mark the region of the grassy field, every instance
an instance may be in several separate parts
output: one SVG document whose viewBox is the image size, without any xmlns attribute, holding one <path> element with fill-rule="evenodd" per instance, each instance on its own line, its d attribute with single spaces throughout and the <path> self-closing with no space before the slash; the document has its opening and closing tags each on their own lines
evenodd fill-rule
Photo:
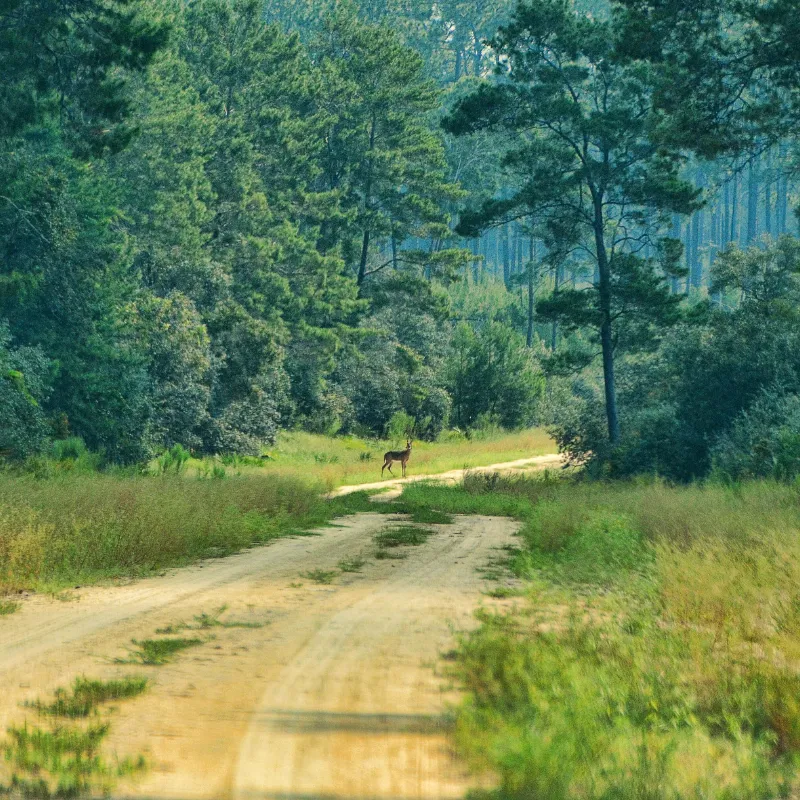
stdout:
<svg viewBox="0 0 800 800">
<path fill-rule="evenodd" d="M 7 474 L 0 476 L 0 594 L 27 588 L 50 590 L 107 579 L 142 576 L 204 557 L 225 555 L 284 535 L 322 525 L 333 518 L 363 507 L 367 499 L 362 495 L 330 501 L 321 498 L 318 486 L 279 475 L 246 475 L 220 480 L 196 480 L 178 476 L 151 477 L 69 473 L 45 480 Z"/>
<path fill-rule="evenodd" d="M 408 509 L 510 515 L 521 519 L 521 547 L 510 566 L 528 581 L 527 598 L 510 614 L 483 614 L 480 629 L 462 640 L 453 670 L 468 694 L 457 714 L 457 746 L 473 767 L 499 777 L 499 789 L 474 795 L 504 800 L 543 798 L 550 800 L 751 800 L 797 796 L 796 771 L 800 750 L 800 490 L 772 483 L 672 487 L 657 483 L 624 484 L 578 483 L 548 479 L 509 480 L 472 476 L 463 487 L 410 486 L 402 495 Z"/>
<path fill-rule="evenodd" d="M 107 579 L 141 576 L 206 557 L 224 555 L 300 530 L 306 530 L 364 506 L 364 496 L 328 501 L 321 496 L 326 488 L 344 483 L 375 480 L 379 476 L 383 452 L 390 446 L 384 442 L 284 433 L 268 460 L 226 458 L 210 462 L 190 461 L 183 472 L 154 475 L 93 472 L 90 454 L 82 453 L 76 461 L 42 462 L 38 474 L 0 473 L 0 596 L 21 589 L 50 590 Z M 409 472 L 436 472 L 458 467 L 496 462 L 552 451 L 552 442 L 540 431 L 529 431 L 469 441 L 461 439 L 433 444 L 416 443 Z M 16 605 L 4 599 L 0 613 L 12 613 Z"/>
<path fill-rule="evenodd" d="M 268 451 L 269 458 L 261 464 L 254 464 L 252 459 L 228 459 L 229 469 L 246 474 L 278 475 L 316 481 L 329 490 L 341 485 L 372 482 L 380 479 L 384 453 L 391 449 L 403 449 L 406 443 L 361 439 L 354 437 L 329 437 L 301 432 L 281 432 L 275 447 Z M 407 474 L 428 474 L 513 460 L 557 452 L 555 442 L 540 428 L 526 431 L 494 434 L 468 440 L 458 435 L 433 443 L 415 440 Z M 188 470 L 190 474 L 209 469 L 203 462 L 191 461 Z M 397 463 L 392 467 L 396 476 L 400 475 L 400 467 Z"/>
</svg>

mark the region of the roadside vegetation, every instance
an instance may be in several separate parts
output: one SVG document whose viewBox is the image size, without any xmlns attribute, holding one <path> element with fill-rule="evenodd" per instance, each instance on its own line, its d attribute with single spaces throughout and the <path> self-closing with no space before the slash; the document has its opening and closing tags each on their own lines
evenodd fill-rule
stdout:
<svg viewBox="0 0 800 800">
<path fill-rule="evenodd" d="M 171 475 L 158 478 L 107 474 L 68 474 L 45 480 L 11 474 L 0 475 L 0 594 L 26 589 L 50 590 L 111 579 L 145 576 L 168 567 L 183 565 L 199 558 L 222 556 L 287 535 L 298 533 L 328 523 L 331 519 L 363 507 L 366 496 L 359 494 L 329 501 L 321 497 L 318 485 L 280 476 L 246 475 L 219 481 L 199 481 Z"/>
<path fill-rule="evenodd" d="M 796 787 L 796 768 L 800 754 L 800 676 L 797 671 L 800 618 L 800 488 L 772 482 L 671 486 L 655 480 L 630 483 L 470 476 L 462 487 L 408 486 L 402 498 L 407 507 L 457 512 L 510 515 L 520 520 L 522 547 L 513 557 L 513 570 L 527 581 L 527 602 L 506 613 L 481 612 L 481 627 L 461 640 L 453 670 L 468 694 L 457 712 L 456 738 L 459 749 L 475 769 L 497 775 L 498 789 L 474 796 L 510 800 L 542 796 L 552 800 L 624 798 L 754 800 L 789 796 Z"/>
<path fill-rule="evenodd" d="M 39 714 L 40 724 L 11 725 L 7 730 L 7 738 L 0 743 L 0 796 L 46 799 L 107 795 L 120 777 L 141 773 L 146 767 L 144 758 L 109 759 L 101 753 L 102 744 L 111 729 L 107 717 L 112 703 L 136 697 L 148 689 L 148 680 L 137 676 L 128 676 L 117 680 L 103 681 L 80 677 L 76 679 L 70 689 L 57 688 L 53 701 L 34 701 L 28 706 Z"/>
<path fill-rule="evenodd" d="M 121 470 L 97 472 L 97 460 L 79 443 L 60 449 L 58 457 L 35 461 L 36 471 L 9 470 L 0 474 L 0 595 L 25 589 L 54 590 L 110 579 L 143 576 L 202 558 L 227 555 L 281 536 L 302 533 L 365 507 L 366 495 L 360 493 L 327 501 L 322 489 L 342 482 L 378 479 L 386 442 L 293 433 L 282 437 L 272 459 L 217 461 L 225 480 L 205 479 L 207 462 L 193 460 L 183 448 L 169 450 L 147 474 Z M 512 433 L 493 432 L 470 442 L 459 436 L 440 443 L 415 445 L 412 466 L 419 473 L 552 452 L 554 444 L 541 430 Z M 0 613 L 10 614 L 17 608 L 12 600 L 1 600 Z"/>
</svg>

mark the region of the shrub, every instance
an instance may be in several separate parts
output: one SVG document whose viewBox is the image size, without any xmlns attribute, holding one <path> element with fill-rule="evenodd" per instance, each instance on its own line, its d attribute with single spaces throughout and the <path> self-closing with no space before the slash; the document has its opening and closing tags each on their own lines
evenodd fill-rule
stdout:
<svg viewBox="0 0 800 800">
<path fill-rule="evenodd" d="M 795 394 L 786 394 L 774 389 L 763 393 L 748 410 L 743 412 L 735 421 L 730 431 L 719 438 L 712 452 L 716 472 L 734 480 L 769 477 L 785 481 L 792 480 L 800 474 L 800 397 Z"/>
</svg>

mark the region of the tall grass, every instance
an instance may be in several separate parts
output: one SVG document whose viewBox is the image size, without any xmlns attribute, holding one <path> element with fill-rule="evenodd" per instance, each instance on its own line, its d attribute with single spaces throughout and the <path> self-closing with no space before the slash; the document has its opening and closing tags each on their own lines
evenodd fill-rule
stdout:
<svg viewBox="0 0 800 800">
<path fill-rule="evenodd" d="M 361 504 L 363 499 L 324 501 L 316 485 L 277 475 L 232 477 L 223 481 L 198 481 L 171 475 L 159 477 L 71 474 L 45 480 L 5 474 L 0 475 L 0 591 L 91 582 L 99 579 L 142 575 L 204 557 L 226 555 L 301 528 L 314 527 Z"/>
<path fill-rule="evenodd" d="M 384 453 L 399 446 L 398 442 L 363 439 L 351 436 L 331 437 L 297 431 L 280 433 L 276 446 L 268 451 L 266 459 L 229 459 L 228 471 L 245 474 L 266 474 L 315 480 L 330 490 L 340 485 L 380 481 Z M 414 441 L 408 474 L 429 474 L 502 462 L 556 452 L 555 443 L 543 430 L 535 429 L 508 433 L 501 432 L 470 441 L 463 436 L 450 433 L 437 442 Z M 188 473 L 204 472 L 202 461 L 189 462 Z"/>
<path fill-rule="evenodd" d="M 460 749 L 478 769 L 485 768 L 499 778 L 492 798 L 567 800 L 680 800 L 684 798 L 724 800 L 786 797 L 795 791 L 800 745 L 800 490 L 774 483 L 672 487 L 659 482 L 606 483 L 472 477 L 461 487 L 412 486 L 402 496 L 407 507 L 513 515 L 520 519 L 524 547 L 516 562 L 517 571 L 531 580 L 528 606 L 514 614 L 484 615 L 482 627 L 462 641 L 455 670 L 468 693 L 457 717 L 457 738 Z"/>
</svg>

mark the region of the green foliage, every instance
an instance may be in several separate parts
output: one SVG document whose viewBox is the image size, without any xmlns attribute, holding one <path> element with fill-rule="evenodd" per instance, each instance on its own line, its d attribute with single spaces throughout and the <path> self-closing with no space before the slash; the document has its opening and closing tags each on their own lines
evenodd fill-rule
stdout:
<svg viewBox="0 0 800 800">
<path fill-rule="evenodd" d="M 190 453 L 179 444 L 175 444 L 171 449 L 164 452 L 156 461 L 157 474 L 164 475 L 169 474 L 173 474 L 177 475 L 183 472 L 190 457 Z"/>
<path fill-rule="evenodd" d="M 132 640 L 135 648 L 127 659 L 120 659 L 118 663 L 132 663 L 153 666 L 160 666 L 170 662 L 183 650 L 203 644 L 206 640 L 198 638 L 177 638 L 137 640 Z"/>
<path fill-rule="evenodd" d="M 620 366 L 620 411 L 624 434 L 617 448 L 610 448 L 604 440 L 598 387 L 586 382 L 578 386 L 574 399 L 564 404 L 554 427 L 557 441 L 578 462 L 587 462 L 592 471 L 609 475 L 628 475 L 651 471 L 680 481 L 709 474 L 716 453 L 731 474 L 791 478 L 795 473 L 791 397 L 800 390 L 800 362 L 797 357 L 800 333 L 800 319 L 797 314 L 799 243 L 786 237 L 773 246 L 746 250 L 730 249 L 719 255 L 714 267 L 715 287 L 729 299 L 730 307 L 699 306 L 688 320 L 667 337 L 652 358 L 630 360 Z"/>
<path fill-rule="evenodd" d="M 98 705 L 112 701 L 136 697 L 148 688 L 148 680 L 143 677 L 126 677 L 118 680 L 102 681 L 80 677 L 73 682 L 71 692 L 60 688 L 55 691 L 55 700 L 50 703 L 34 702 L 29 705 L 42 714 L 71 718 L 85 718 L 96 712 Z"/>
<path fill-rule="evenodd" d="M 40 348 L 12 347 L 8 324 L 1 324 L 0 329 L 0 430 L 0 447 L 6 455 L 18 459 L 25 458 L 43 447 L 47 432 L 46 419 L 42 408 L 50 390 L 48 373 L 50 365 Z"/>
<path fill-rule="evenodd" d="M 796 779 L 800 711 L 794 698 L 799 683 L 792 665 L 798 619 L 796 582 L 800 563 L 797 488 L 772 482 L 676 487 L 659 482 L 605 482 L 474 475 L 460 487 L 412 485 L 403 492 L 403 508 L 447 508 L 460 513 L 508 514 L 521 519 L 524 549 L 515 555 L 515 570 L 533 581 L 528 587 L 529 604 L 507 615 L 480 614 L 481 627 L 461 640 L 453 671 L 468 695 L 456 713 L 456 740 L 460 751 L 476 769 L 496 776 L 496 789 L 472 793 L 478 797 L 511 799 L 529 797 L 565 798 L 768 798 L 789 796 Z"/>
<path fill-rule="evenodd" d="M 544 382 L 531 353 L 519 336 L 507 327 L 497 323 L 489 323 L 477 333 L 463 323 L 455 332 L 448 367 L 448 383 L 453 399 L 454 421 L 462 428 L 474 427 L 483 415 L 492 415 L 502 427 L 511 428 L 523 427 L 532 423 L 543 388 Z"/>
<path fill-rule="evenodd" d="M 772 478 L 778 480 L 794 480 L 800 473 L 800 397 L 795 394 L 787 395 L 773 391 L 766 392 L 736 418 L 728 432 L 719 437 L 711 453 L 715 474 L 735 480 L 758 478 Z"/>
</svg>

